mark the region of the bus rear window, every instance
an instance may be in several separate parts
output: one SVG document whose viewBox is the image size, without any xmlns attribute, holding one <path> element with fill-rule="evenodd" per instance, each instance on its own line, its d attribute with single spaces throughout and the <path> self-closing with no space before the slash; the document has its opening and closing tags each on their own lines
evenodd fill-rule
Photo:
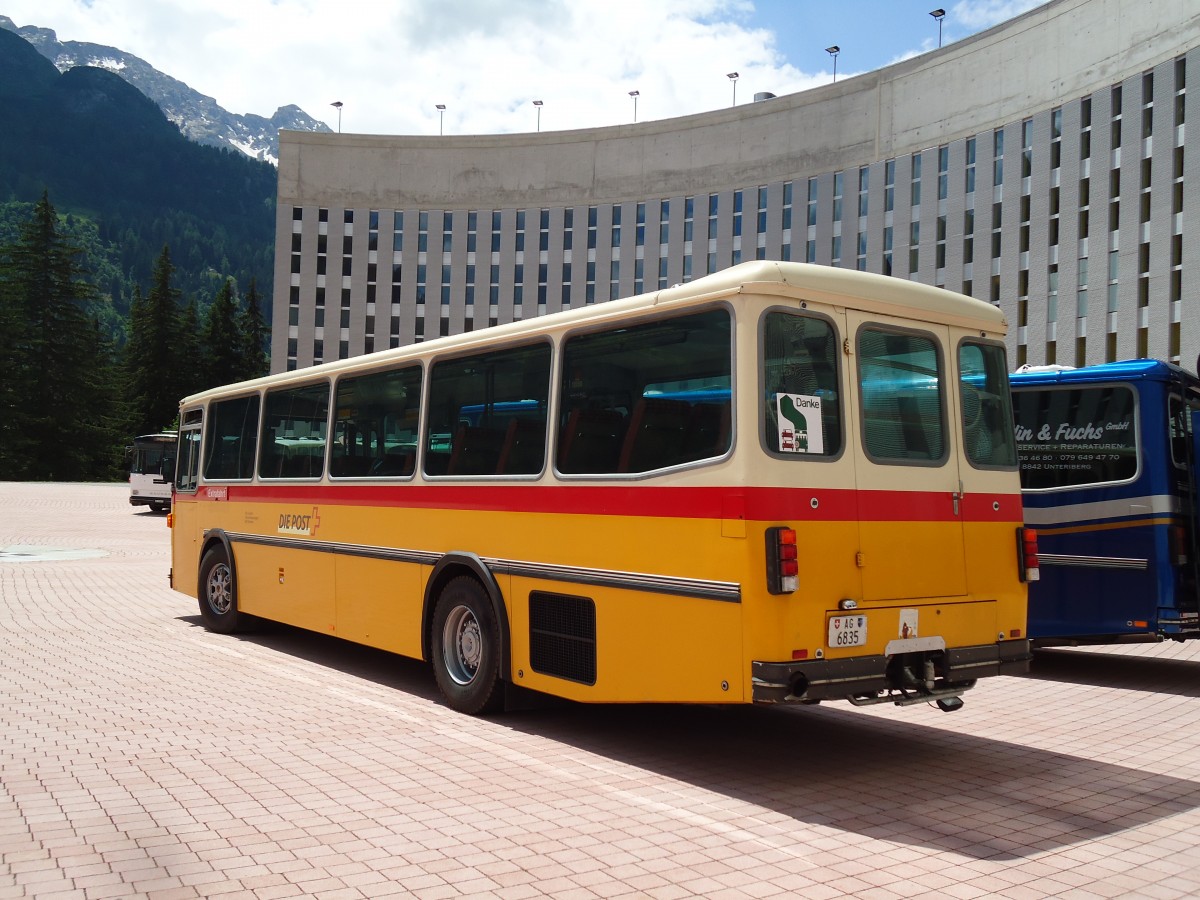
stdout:
<svg viewBox="0 0 1200 900">
<path fill-rule="evenodd" d="M 964 447 L 968 459 L 975 467 L 1011 467 L 1017 464 L 1005 352 L 1002 346 L 994 344 L 981 344 L 968 341 L 961 344 L 959 350 L 960 392 Z"/>
<path fill-rule="evenodd" d="M 842 432 L 837 361 L 839 342 L 831 324 L 823 319 L 790 313 L 772 312 L 764 318 L 762 370 L 765 408 L 763 417 L 765 445 L 770 451 L 802 457 L 833 457 L 841 452 Z"/>
<path fill-rule="evenodd" d="M 1134 391 L 1124 386 L 1056 387 L 1019 389 L 1012 394 L 1022 489 L 1052 489 L 1124 481 L 1134 478 L 1138 470 L 1136 407 Z"/>
<path fill-rule="evenodd" d="M 942 370 L 938 346 L 932 338 L 918 334 L 886 331 L 865 326 L 859 333 L 859 368 L 864 446 L 868 455 L 876 461 L 894 463 L 936 463 L 945 459 L 946 449 Z"/>
</svg>

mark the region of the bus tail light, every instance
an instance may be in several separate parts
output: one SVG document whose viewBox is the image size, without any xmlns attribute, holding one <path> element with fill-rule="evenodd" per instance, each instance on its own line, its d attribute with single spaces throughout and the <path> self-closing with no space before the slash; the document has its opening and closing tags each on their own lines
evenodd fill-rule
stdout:
<svg viewBox="0 0 1200 900">
<path fill-rule="evenodd" d="M 1176 525 L 1171 527 L 1170 531 L 1171 537 L 1171 553 L 1176 565 L 1181 566 L 1187 565 L 1188 561 L 1188 550 L 1187 533 L 1183 526 Z"/>
<path fill-rule="evenodd" d="M 1037 533 L 1035 529 L 1020 526 L 1017 530 L 1017 541 L 1018 563 L 1021 582 L 1032 582 L 1040 579 Z"/>
<path fill-rule="evenodd" d="M 767 585 L 770 594 L 782 594 L 794 592 L 798 589 L 798 553 L 796 531 L 783 525 L 766 528 Z"/>
</svg>

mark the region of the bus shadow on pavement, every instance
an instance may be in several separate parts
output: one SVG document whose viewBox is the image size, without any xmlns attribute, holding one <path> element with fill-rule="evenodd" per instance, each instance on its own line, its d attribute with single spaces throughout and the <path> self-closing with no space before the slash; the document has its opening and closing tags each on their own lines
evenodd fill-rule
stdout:
<svg viewBox="0 0 1200 900">
<path fill-rule="evenodd" d="M 224 636 L 230 640 L 255 644 L 321 666 L 441 704 L 441 697 L 429 666 L 418 660 L 280 623 L 259 620 L 247 630 Z M 200 629 L 206 628 L 200 615 L 184 615 L 176 619 Z"/>
<path fill-rule="evenodd" d="M 634 769 L 627 774 L 631 789 L 652 800 L 636 770 L 646 769 L 706 791 L 750 803 L 811 826 L 848 831 L 878 840 L 934 848 L 980 859 L 1020 859 L 1124 831 L 1200 807 L 1200 783 L 953 730 L 952 722 L 940 728 L 868 715 L 848 707 L 781 708 L 674 706 L 576 707 L 504 722 L 511 727 L 596 753 Z M 662 786 L 657 804 L 677 804 L 681 795 L 696 800 L 691 791 L 673 789 Z M 702 808 L 713 809 L 720 801 L 709 798 Z"/>
<path fill-rule="evenodd" d="M 492 738 L 508 752 L 528 755 L 530 765 L 550 770 L 565 791 L 573 780 L 585 784 L 584 792 L 607 797 L 657 820 L 665 818 L 774 846 L 788 857 L 826 864 L 821 848 L 798 843 L 791 819 L 805 827 L 852 833 L 875 840 L 954 853 L 973 859 L 1018 860 L 1123 832 L 1200 807 L 1200 783 L 1129 767 L 972 734 L 969 729 L 987 728 L 979 719 L 965 719 L 962 732 L 948 719 L 937 727 L 854 710 L 851 706 L 775 707 L 684 705 L 587 705 L 551 698 L 537 707 L 476 720 L 441 708 L 447 719 L 438 725 Z M 438 704 L 440 697 L 426 664 L 327 636 L 272 623 L 236 638 Z M 554 742 L 562 748 L 539 748 L 526 740 Z M 180 619 L 202 628 L 198 615 Z M 901 714 L 916 717 L 924 710 L 918 707 Z M 764 810 L 750 813 L 742 803 Z"/>
<path fill-rule="evenodd" d="M 1056 648 L 1037 649 L 1028 677 L 1042 680 L 1165 694 L 1187 697 L 1200 697 L 1200 662 L 1188 660 L 1160 659 L 1137 655 L 1129 655 Z"/>
</svg>

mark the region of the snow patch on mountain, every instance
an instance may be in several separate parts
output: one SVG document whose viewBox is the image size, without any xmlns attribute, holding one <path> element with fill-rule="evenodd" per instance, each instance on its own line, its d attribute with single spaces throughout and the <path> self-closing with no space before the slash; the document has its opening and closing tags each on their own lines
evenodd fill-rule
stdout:
<svg viewBox="0 0 1200 900">
<path fill-rule="evenodd" d="M 231 113 L 221 107 L 214 99 L 194 90 L 183 82 L 161 72 L 140 58 L 116 48 L 76 41 L 60 42 L 54 30 L 32 26 L 16 26 L 9 17 L 0 15 L 0 27 L 20 35 L 62 71 L 78 66 L 93 66 L 111 71 L 134 86 L 159 106 L 168 119 L 176 124 L 184 135 L 198 143 L 234 149 L 253 158 L 278 164 L 278 131 L 285 130 L 316 132 L 332 132 L 326 124 L 313 118 L 295 105 L 282 106 L 269 118 L 253 114 L 241 115 Z"/>
</svg>

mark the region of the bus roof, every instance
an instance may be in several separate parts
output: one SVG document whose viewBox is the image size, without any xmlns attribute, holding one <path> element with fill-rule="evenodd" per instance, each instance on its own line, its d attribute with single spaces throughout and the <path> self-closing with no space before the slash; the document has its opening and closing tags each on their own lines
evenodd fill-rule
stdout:
<svg viewBox="0 0 1200 900">
<path fill-rule="evenodd" d="M 616 300 L 604 302 L 349 358 L 213 389 L 184 398 L 186 405 L 215 396 L 309 378 L 375 368 L 382 364 L 419 358 L 435 353 L 480 350 L 495 342 L 535 336 L 564 326 L 600 322 L 673 303 L 729 297 L 747 291 L 793 297 L 797 289 L 816 302 L 826 302 L 889 315 L 963 326 L 1001 337 L 1007 332 L 1007 321 L 1001 310 L 990 303 L 942 289 L 894 277 L 828 266 L 791 262 L 758 260 L 746 262 L 684 284 Z M 857 298 L 851 305 L 844 302 L 847 295 Z"/>
<path fill-rule="evenodd" d="M 1200 380 L 1195 375 L 1179 366 L 1155 359 L 1135 359 L 1076 368 L 1064 367 L 1048 367 L 1015 372 L 1010 377 L 1011 387 L 1051 384 L 1092 383 L 1114 381 L 1149 380 L 1167 381 L 1178 380 L 1190 385 L 1200 385 Z"/>
</svg>

